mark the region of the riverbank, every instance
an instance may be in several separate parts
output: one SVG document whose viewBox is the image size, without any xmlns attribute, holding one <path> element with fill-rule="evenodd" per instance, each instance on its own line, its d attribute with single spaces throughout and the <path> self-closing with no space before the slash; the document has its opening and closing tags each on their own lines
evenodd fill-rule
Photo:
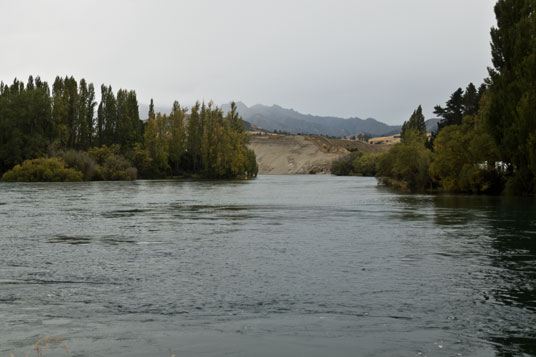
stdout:
<svg viewBox="0 0 536 357">
<path fill-rule="evenodd" d="M 359 151 L 367 153 L 378 153 L 387 151 L 393 146 L 387 145 L 371 145 L 367 143 L 355 140 L 331 139 L 314 135 L 266 135 L 262 136 L 251 136 L 250 141 L 249 148 L 255 152 L 259 169 L 259 174 L 331 174 L 331 165 L 333 161 L 353 151 Z"/>
</svg>

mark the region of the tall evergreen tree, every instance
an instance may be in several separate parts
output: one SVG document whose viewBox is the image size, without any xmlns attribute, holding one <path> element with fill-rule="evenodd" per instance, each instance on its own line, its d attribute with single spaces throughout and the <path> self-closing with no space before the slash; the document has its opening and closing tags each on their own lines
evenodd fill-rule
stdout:
<svg viewBox="0 0 536 357">
<path fill-rule="evenodd" d="M 245 165 L 247 166 L 249 158 L 249 153 L 243 149 L 249 142 L 249 137 L 245 133 L 245 129 L 243 121 L 238 112 L 237 107 L 235 102 L 231 102 L 231 111 L 227 115 L 227 119 L 232 129 L 231 134 L 230 132 L 231 138 L 232 152 L 230 156 L 231 163 L 230 164 L 231 172 L 234 176 L 239 175 Z"/>
<path fill-rule="evenodd" d="M 68 156 L 75 161 L 84 156 L 80 153 L 66 149 L 89 150 L 91 156 L 99 157 L 98 163 L 103 171 L 95 177 L 105 178 L 122 177 L 135 177 L 131 173 L 125 172 L 115 175 L 118 167 L 128 169 L 128 162 L 120 157 L 120 152 L 134 162 L 145 177 L 153 178 L 166 177 L 190 172 L 216 178 L 227 178 L 247 175 L 255 176 L 257 169 L 254 152 L 247 149 L 248 138 L 234 102 L 229 113 L 225 117 L 221 109 L 211 103 L 193 106 L 189 119 L 185 109 L 175 102 L 169 116 L 154 112 L 154 104 L 152 100 L 145 129 L 139 117 L 138 105 L 135 92 L 120 89 L 115 96 L 110 86 L 101 85 L 101 96 L 95 122 L 95 87 L 82 78 L 79 83 L 72 77 L 56 77 L 51 91 L 47 84 L 38 77 L 29 76 L 27 85 L 16 79 L 9 86 L 0 81 L 0 174 L 25 160 L 37 158 L 53 153 Z"/>
<path fill-rule="evenodd" d="M 462 106 L 463 110 L 463 115 L 475 116 L 477 114 L 479 105 L 479 93 L 473 83 L 470 83 L 467 87 L 464 93 Z"/>
<path fill-rule="evenodd" d="M 151 167 L 150 172 L 151 178 L 165 177 L 169 169 L 167 141 L 166 125 L 167 117 L 158 113 L 155 119 L 150 117 L 147 122 L 144 134 L 145 147 L 149 153 L 151 160 Z"/>
<path fill-rule="evenodd" d="M 117 106 L 116 129 L 114 135 L 114 142 L 119 144 L 123 150 L 127 147 L 133 147 L 135 134 L 132 133 L 130 113 L 128 99 L 128 91 L 123 89 L 119 89 L 117 93 Z"/>
<path fill-rule="evenodd" d="M 185 111 L 176 100 L 173 105 L 169 120 L 170 133 L 169 138 L 169 158 L 171 165 L 173 174 L 178 175 L 183 169 L 183 163 L 186 150 L 186 134 L 184 124 Z"/>
<path fill-rule="evenodd" d="M 95 128 L 95 108 L 97 105 L 95 95 L 95 89 L 93 83 L 88 84 L 88 91 L 86 99 L 87 100 L 85 108 L 86 110 L 85 116 L 86 120 L 85 120 L 87 127 L 86 134 L 87 132 L 88 137 L 83 139 L 83 143 L 82 147 L 87 149 L 90 146 L 94 144 Z"/>
<path fill-rule="evenodd" d="M 128 91 L 127 100 L 127 105 L 129 116 L 129 141 L 127 144 L 127 149 L 131 148 L 136 144 L 134 143 L 142 142 L 143 139 L 142 134 L 142 128 L 143 122 L 140 120 L 139 109 L 136 93 L 134 90 Z"/>
<path fill-rule="evenodd" d="M 492 58 L 493 68 L 489 68 L 489 105 L 485 112 L 485 121 L 489 131 L 496 141 L 501 151 L 502 160 L 508 163 L 511 172 L 514 176 L 510 182 L 515 191 L 522 193 L 535 192 L 536 160 L 536 21 L 536 0 L 499 0 L 495 7 L 497 26 L 491 30 L 492 44 Z"/>
<path fill-rule="evenodd" d="M 148 114 L 148 118 L 155 118 L 156 116 L 155 117 L 154 104 L 153 100 L 151 97 L 149 108 Z"/>
<path fill-rule="evenodd" d="M 31 74 L 28 79 L 27 85 L 26 86 L 26 90 L 31 91 L 34 89 L 35 89 L 33 76 Z"/>
<path fill-rule="evenodd" d="M 79 116 L 79 105 L 78 84 L 76 80 L 72 76 L 64 78 L 64 100 L 67 107 L 67 114 L 66 118 L 65 125 L 67 129 L 67 147 L 74 148 L 80 135 Z"/>
<path fill-rule="evenodd" d="M 481 99 L 485 92 L 487 87 L 484 83 L 477 89 L 473 83 L 469 83 L 469 84 L 464 92 L 460 87 L 451 95 L 444 108 L 438 105 L 434 109 L 434 114 L 435 114 L 442 119 L 438 124 L 437 132 L 433 134 L 434 139 L 437 135 L 444 127 L 452 125 L 461 125 L 464 117 L 467 116 L 476 116 L 479 110 Z"/>
<path fill-rule="evenodd" d="M 92 135 L 94 131 L 93 124 L 94 126 L 94 110 L 96 105 L 94 87 L 91 83 L 88 85 L 85 79 L 81 79 L 79 85 L 79 105 L 78 112 L 77 131 L 78 133 L 75 146 L 78 149 L 87 150 L 90 146 L 92 142 Z"/>
<path fill-rule="evenodd" d="M 404 122 L 401 133 L 401 139 L 404 140 L 408 138 L 411 135 L 410 132 L 424 137 L 426 134 L 426 130 L 425 119 L 423 114 L 421 104 L 412 114 L 408 121 Z"/>
<path fill-rule="evenodd" d="M 28 87 L 16 79 L 10 87 L 1 83 L 0 88 L 0 173 L 25 160 L 45 155 L 48 146 L 55 136 L 51 110 L 52 104 L 50 96 L 50 91 L 46 82 L 41 82 L 38 76 L 35 82 L 30 75 Z"/>
<path fill-rule="evenodd" d="M 101 85 L 101 101 L 98 108 L 97 129 L 98 139 L 99 145 L 106 145 L 111 146 L 114 142 L 117 125 L 117 104 L 115 96 L 110 86 Z"/>
<path fill-rule="evenodd" d="M 200 108 L 199 102 L 198 102 L 192 107 L 187 129 L 188 134 L 187 137 L 187 149 L 190 162 L 190 168 L 188 168 L 194 172 L 198 172 L 200 168 L 201 158 L 201 137 L 202 129 L 201 122 L 199 114 Z"/>
<path fill-rule="evenodd" d="M 52 113 L 54 125 L 54 141 L 56 146 L 61 147 L 66 147 L 69 139 L 69 129 L 67 124 L 68 110 L 68 104 L 66 98 L 64 81 L 61 77 L 57 76 L 52 87 L 52 92 L 53 98 Z"/>
<path fill-rule="evenodd" d="M 434 107 L 434 114 L 443 119 L 438 123 L 438 132 L 444 127 L 450 125 L 459 125 L 462 123 L 463 115 L 464 93 L 462 88 L 458 88 L 451 96 L 447 102 L 445 108 L 438 105 Z"/>
</svg>

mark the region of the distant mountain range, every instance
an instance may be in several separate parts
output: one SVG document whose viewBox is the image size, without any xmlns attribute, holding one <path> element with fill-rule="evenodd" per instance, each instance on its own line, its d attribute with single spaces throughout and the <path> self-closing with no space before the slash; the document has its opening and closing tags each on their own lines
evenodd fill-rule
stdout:
<svg viewBox="0 0 536 357">
<path fill-rule="evenodd" d="M 277 105 L 267 106 L 258 104 L 250 107 L 241 102 L 237 102 L 237 108 L 244 121 L 269 131 L 281 131 L 293 134 L 309 134 L 326 135 L 340 137 L 344 137 L 362 134 L 369 134 L 373 136 L 388 136 L 400 133 L 402 125 L 390 125 L 383 123 L 371 118 L 365 119 L 361 119 L 356 117 L 347 119 L 329 116 L 318 116 L 300 113 L 292 109 L 287 109 Z M 431 132 L 436 130 L 439 119 L 428 119 L 426 122 L 427 132 Z M 144 119 L 147 117 L 148 105 L 140 104 L 139 107 L 140 117 Z M 155 112 L 169 113 L 171 108 L 161 107 L 156 107 Z M 226 114 L 230 109 L 230 104 L 224 104 L 221 107 Z"/>
<path fill-rule="evenodd" d="M 286 109 L 277 105 L 267 106 L 258 104 L 250 107 L 246 106 L 244 103 L 238 102 L 237 107 L 239 113 L 245 121 L 262 128 L 271 131 L 277 130 L 295 134 L 312 134 L 342 137 L 350 136 L 360 134 L 369 134 L 373 136 L 386 136 L 400 133 L 402 125 L 388 125 L 371 118 L 366 119 L 354 118 L 347 119 L 336 117 L 326 116 L 328 117 L 309 115 L 300 113 L 292 109 Z M 427 132 L 436 131 L 439 119 L 430 119 L 426 121 Z M 222 105 L 222 109 L 226 112 L 230 110 L 230 104 Z"/>
</svg>

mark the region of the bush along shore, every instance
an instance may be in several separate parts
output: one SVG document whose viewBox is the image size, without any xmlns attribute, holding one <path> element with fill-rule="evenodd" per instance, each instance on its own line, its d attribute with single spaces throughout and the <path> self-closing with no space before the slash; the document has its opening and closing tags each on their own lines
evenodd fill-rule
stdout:
<svg viewBox="0 0 536 357">
<path fill-rule="evenodd" d="M 493 67 L 489 69 L 489 76 L 478 89 L 472 83 L 464 90 L 460 88 L 453 93 L 444 107 L 436 106 L 434 113 L 441 118 L 437 132 L 430 138 L 426 137 L 422 112 L 420 106 L 404 125 L 402 131 L 402 140 L 388 152 L 379 156 L 373 156 L 354 153 L 333 163 L 332 172 L 339 175 L 350 174 L 376 176 L 383 183 L 409 192 L 457 192 L 495 194 L 536 195 L 536 51 L 534 11 L 534 0 L 499 0 L 495 7 L 498 26 L 491 30 Z"/>
<path fill-rule="evenodd" d="M 421 107 L 416 110 L 408 121 L 404 123 L 401 134 L 401 142 L 394 145 L 388 152 L 381 154 L 366 154 L 359 152 L 354 152 L 340 158 L 332 163 L 332 174 L 339 175 L 376 176 L 381 183 L 405 192 L 447 192 L 497 194 L 503 193 L 520 194 L 534 194 L 534 187 L 528 189 L 525 182 L 519 182 L 518 169 L 513 169 L 513 165 L 501 161 L 501 150 L 483 122 L 489 103 L 486 85 L 477 90 L 471 83 L 465 91 L 459 89 L 454 93 L 446 104 L 446 108 L 436 107 L 435 113 L 443 117 L 438 130 L 431 137 L 426 135 L 424 120 Z M 534 172 L 528 179 L 534 186 Z"/>
<path fill-rule="evenodd" d="M 56 78 L 51 88 L 39 78 L 30 76 L 26 84 L 16 79 L 9 85 L 0 82 L 0 174 L 3 181 L 71 181 L 151 179 L 188 177 L 218 179 L 251 178 L 256 176 L 258 170 L 254 152 L 247 148 L 249 138 L 234 103 L 227 114 L 211 103 L 197 103 L 191 108 L 181 107 L 177 101 L 169 114 L 155 113 L 152 99 L 146 121 L 140 120 L 136 92 L 120 89 L 115 95 L 110 86 L 101 86 L 101 101 L 96 103 L 94 86 L 82 79 L 78 82 L 72 77 Z"/>
</svg>

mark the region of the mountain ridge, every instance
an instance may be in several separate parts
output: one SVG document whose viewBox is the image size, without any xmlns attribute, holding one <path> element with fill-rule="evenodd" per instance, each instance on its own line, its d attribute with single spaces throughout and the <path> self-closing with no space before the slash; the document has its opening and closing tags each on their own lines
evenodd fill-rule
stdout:
<svg viewBox="0 0 536 357">
<path fill-rule="evenodd" d="M 303 114 L 291 108 L 284 108 L 280 105 L 274 104 L 270 106 L 261 104 L 256 104 L 249 107 L 241 101 L 236 102 L 238 112 L 242 117 L 244 121 L 266 130 L 271 131 L 280 131 L 292 134 L 302 134 L 325 135 L 339 137 L 347 137 L 362 134 L 367 134 L 375 137 L 384 136 L 388 136 L 400 133 L 402 125 L 389 125 L 372 118 L 362 119 L 358 117 L 344 118 L 333 116 L 321 116 L 310 114 Z M 439 119 L 426 119 L 427 132 L 431 132 L 436 130 Z M 172 107 L 160 106 L 155 106 L 155 112 L 169 113 Z M 140 117 L 145 117 L 148 110 L 148 105 L 139 104 Z M 225 113 L 230 111 L 230 103 L 221 105 L 221 108 Z"/>
<path fill-rule="evenodd" d="M 275 104 L 271 106 L 256 104 L 250 107 L 241 102 L 236 102 L 238 112 L 245 121 L 269 131 L 281 131 L 293 134 L 311 134 L 344 137 L 362 134 L 368 134 L 374 136 L 387 136 L 399 133 L 403 125 L 389 125 L 372 118 L 362 119 L 358 117 L 347 118 L 343 118 L 332 116 L 318 116 L 310 114 L 303 114 L 293 109 L 287 109 Z M 428 132 L 436 130 L 439 119 L 428 119 L 426 122 Z M 225 104 L 221 106 L 224 112 L 230 110 L 230 104 Z"/>
</svg>

